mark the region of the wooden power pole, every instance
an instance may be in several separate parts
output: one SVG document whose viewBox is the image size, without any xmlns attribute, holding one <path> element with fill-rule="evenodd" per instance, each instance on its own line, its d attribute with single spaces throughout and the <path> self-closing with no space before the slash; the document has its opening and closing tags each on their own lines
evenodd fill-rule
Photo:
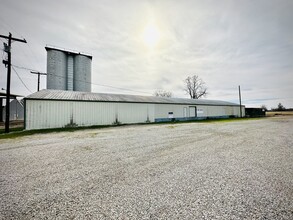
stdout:
<svg viewBox="0 0 293 220">
<path fill-rule="evenodd" d="M 37 91 L 39 91 L 40 85 L 40 75 L 48 75 L 45 73 L 38 72 L 34 71 L 31 71 L 32 74 L 37 74 L 38 76 L 38 82 Z"/>
<path fill-rule="evenodd" d="M 240 117 L 242 117 L 242 109 L 241 98 L 241 94 L 240 85 L 238 86 L 239 90 L 239 95 L 240 109 Z"/>
<path fill-rule="evenodd" d="M 8 58 L 7 62 L 5 59 L 3 62 L 6 66 L 7 63 L 7 81 L 6 98 L 6 108 L 5 127 L 5 132 L 8 133 L 9 133 L 9 129 L 10 113 L 10 93 L 11 75 L 11 46 L 12 40 L 24 43 L 27 43 L 25 39 L 23 39 L 13 38 L 11 33 L 9 33 L 9 36 L 0 35 L 0 38 L 3 38 L 8 39 L 8 45 L 4 44 L 4 51 L 8 54 Z"/>
</svg>

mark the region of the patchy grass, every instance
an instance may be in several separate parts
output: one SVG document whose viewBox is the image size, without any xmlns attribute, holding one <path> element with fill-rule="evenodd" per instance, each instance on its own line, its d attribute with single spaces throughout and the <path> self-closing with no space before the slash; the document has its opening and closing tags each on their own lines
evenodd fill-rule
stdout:
<svg viewBox="0 0 293 220">
<path fill-rule="evenodd" d="M 77 127 L 55 128 L 51 129 L 29 130 L 23 130 L 23 128 L 12 128 L 10 129 L 11 133 L 5 133 L 5 129 L 0 129 L 0 139 L 16 138 L 26 136 L 37 134 L 43 134 L 61 132 L 72 132 L 80 130 L 94 129 L 98 129 L 102 128 L 111 127 L 124 126 L 133 125 L 135 124 L 120 124 L 116 125 L 101 125 L 85 127 Z M 165 122 L 143 123 L 139 123 L 135 125 L 154 125 L 169 124 L 171 125 L 167 127 L 171 129 L 175 128 L 174 124 L 189 123 L 223 123 L 239 121 L 256 120 L 264 119 L 264 117 L 260 118 L 236 118 L 214 119 L 197 120 L 185 121 L 181 121 Z M 92 134 L 90 135 L 94 136 L 96 135 Z"/>
<path fill-rule="evenodd" d="M 25 129 L 22 127 L 13 127 L 15 128 L 10 128 L 10 132 L 17 132 L 22 131 Z M 1 128 L 0 130 L 0 134 L 6 133 L 5 132 L 5 128 Z"/>
<path fill-rule="evenodd" d="M 199 121 L 197 122 L 206 123 L 211 123 L 211 122 L 215 123 L 224 122 L 222 123 L 228 122 L 243 121 L 254 120 L 258 120 L 265 119 L 265 117 L 258 117 L 254 118 L 230 118 L 214 119 L 208 119 Z"/>
<path fill-rule="evenodd" d="M 258 120 L 265 119 L 265 117 L 260 117 L 256 118 L 221 118 L 215 119 L 217 118 L 203 119 L 199 120 L 181 121 L 163 122 L 150 123 L 153 124 L 173 124 L 190 123 L 221 123 L 230 122 L 241 121 L 254 120 Z"/>
<path fill-rule="evenodd" d="M 1 131 L 0 129 L 0 139 L 15 138 L 32 135 L 37 134 L 43 134 L 61 132 L 72 132 L 80 130 L 93 129 L 109 127 L 111 126 L 106 125 L 108 126 L 99 126 L 81 127 L 76 127 L 58 128 L 49 129 L 31 130 L 23 130 L 23 128 L 17 128 L 21 130 L 18 130 L 10 129 L 11 132 L 9 133 L 3 133 L 6 132 L 2 129 Z"/>
</svg>

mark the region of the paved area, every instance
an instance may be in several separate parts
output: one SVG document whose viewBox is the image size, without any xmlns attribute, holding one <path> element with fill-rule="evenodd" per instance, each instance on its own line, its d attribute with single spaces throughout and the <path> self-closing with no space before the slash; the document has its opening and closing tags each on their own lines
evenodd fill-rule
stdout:
<svg viewBox="0 0 293 220">
<path fill-rule="evenodd" d="M 274 117 L 266 119 L 229 122 L 129 126 L 36 135 L 13 139 L 0 140 L 0 219 L 293 219 L 293 117 Z"/>
</svg>

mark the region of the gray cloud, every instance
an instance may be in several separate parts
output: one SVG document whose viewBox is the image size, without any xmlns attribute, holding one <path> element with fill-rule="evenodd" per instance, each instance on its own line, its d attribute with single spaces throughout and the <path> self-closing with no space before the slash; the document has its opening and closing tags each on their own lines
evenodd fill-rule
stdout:
<svg viewBox="0 0 293 220">
<path fill-rule="evenodd" d="M 209 90 L 208 98 L 232 101 L 237 101 L 238 95 L 237 88 L 239 84 L 243 89 L 244 104 L 255 106 L 266 104 L 270 107 L 275 106 L 282 101 L 284 105 L 293 107 L 292 95 L 293 91 L 293 29 L 291 23 L 292 19 L 293 2 L 289 0 L 226 1 L 196 1 L 192 0 L 174 1 L 113 1 L 87 1 L 83 3 L 79 1 L 31 1 L 3 0 L 0 9 L 0 34 L 6 34 L 10 31 L 17 37 L 25 37 L 29 43 L 26 45 L 15 42 L 13 46 L 13 61 L 16 65 L 23 66 L 42 71 L 46 71 L 46 52 L 43 46 L 50 44 L 93 54 L 93 92 L 108 92 L 137 94 L 141 91 L 151 94 L 157 89 L 171 90 L 176 97 L 188 97 L 183 90 L 183 81 L 188 75 L 197 74 L 205 81 Z M 155 53 L 148 55 L 140 37 L 143 29 L 151 18 L 155 19 L 161 31 L 161 40 Z M 25 70 L 17 69 L 20 75 L 31 90 L 36 91 L 36 77 Z M 26 95 L 30 94 L 14 74 L 12 78 L 12 92 Z M 100 86 L 96 84 L 109 85 L 115 87 L 126 88 L 137 91 L 129 91 Z M 0 79 L 6 78 L 6 69 L 0 64 Z M 0 87 L 5 87 L 6 80 L 1 80 Z M 45 88 L 45 78 L 42 78 L 42 88 Z"/>
</svg>

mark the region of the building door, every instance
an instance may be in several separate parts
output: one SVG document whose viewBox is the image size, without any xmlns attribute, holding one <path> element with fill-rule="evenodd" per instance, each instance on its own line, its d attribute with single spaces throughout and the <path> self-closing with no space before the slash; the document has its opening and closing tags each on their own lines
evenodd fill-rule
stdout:
<svg viewBox="0 0 293 220">
<path fill-rule="evenodd" d="M 188 117 L 187 114 L 187 107 L 184 107 L 183 110 L 183 117 L 186 117 L 184 118 Z"/>
<path fill-rule="evenodd" d="M 196 111 L 196 107 L 192 107 L 194 106 L 190 107 L 189 108 L 189 117 L 196 117 L 197 115 Z"/>
</svg>

